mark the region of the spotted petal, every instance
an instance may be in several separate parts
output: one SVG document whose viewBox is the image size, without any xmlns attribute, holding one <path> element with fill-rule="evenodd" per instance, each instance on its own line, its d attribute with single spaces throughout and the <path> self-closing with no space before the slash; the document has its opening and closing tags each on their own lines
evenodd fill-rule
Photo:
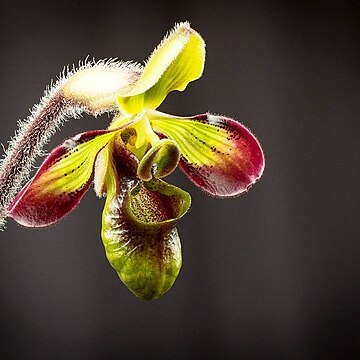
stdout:
<svg viewBox="0 0 360 360">
<path fill-rule="evenodd" d="M 138 113 L 145 109 L 156 109 L 162 102 L 169 92 L 176 90 L 183 91 L 189 82 L 193 81 L 199 78 L 202 74 L 205 60 L 205 43 L 199 34 L 191 28 L 189 23 L 185 22 L 178 25 L 174 29 L 161 43 L 150 57 L 139 79 L 131 90 L 122 96 L 118 96 L 118 104 L 122 112 L 130 114 Z"/>
<path fill-rule="evenodd" d="M 93 179 L 93 171 L 95 159 L 98 153 L 111 139 L 116 134 L 117 130 L 112 131 L 100 130 L 83 133 L 67 140 L 60 146 L 53 150 L 43 163 L 33 178 L 24 187 L 18 194 L 8 209 L 8 215 L 24 226 L 37 227 L 47 226 L 59 220 L 75 207 L 80 201 L 88 189 Z"/>
<path fill-rule="evenodd" d="M 111 162 L 118 168 L 112 170 L 117 175 L 108 177 L 107 190 L 107 199 L 103 213 L 102 228 L 102 238 L 108 260 L 113 267 L 124 284 L 138 297 L 148 300 L 158 298 L 170 289 L 177 277 L 181 267 L 181 245 L 178 233 L 175 227 L 176 221 L 186 213 L 190 205 L 191 199 L 188 193 L 176 187 L 159 180 L 154 180 L 147 182 L 136 181 L 136 173 L 132 173 L 123 165 L 130 161 L 116 160 Z"/>
<path fill-rule="evenodd" d="M 195 185 L 214 196 L 221 197 L 237 196 L 244 192 L 261 177 L 264 167 L 264 157 L 260 144 L 251 132 L 243 125 L 229 118 L 207 114 L 186 118 L 177 117 L 153 111 L 148 116 L 154 130 L 176 141 L 181 150 L 182 156 L 179 165 Z"/>
</svg>

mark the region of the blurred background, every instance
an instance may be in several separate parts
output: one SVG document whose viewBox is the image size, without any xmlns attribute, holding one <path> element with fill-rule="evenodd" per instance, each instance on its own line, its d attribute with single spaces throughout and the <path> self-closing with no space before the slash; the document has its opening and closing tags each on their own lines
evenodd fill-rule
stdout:
<svg viewBox="0 0 360 360">
<path fill-rule="evenodd" d="M 17 125 L 17 120 L 26 118 L 32 105 L 37 103 L 45 88 L 67 64 L 77 63 L 89 56 L 99 59 L 112 57 L 143 62 L 175 22 L 188 20 L 207 42 L 207 63 L 202 79 L 193 83 L 182 93 L 172 93 L 161 107 L 161 111 L 186 116 L 210 111 L 236 118 L 251 128 L 263 145 L 267 162 L 263 179 L 247 194 L 237 199 L 221 200 L 210 198 L 192 185 L 179 170 L 169 181 L 192 193 L 193 207 L 178 225 L 183 247 L 183 266 L 179 277 L 171 291 L 158 301 L 144 302 L 134 297 L 122 284 L 106 260 L 100 238 L 101 216 L 104 199 L 99 200 L 91 190 L 77 209 L 57 225 L 44 229 L 26 229 L 9 220 L 5 231 L 0 233 L 0 359 L 216 359 L 360 359 L 360 238 L 358 208 L 359 201 L 360 101 L 359 4 L 347 1 L 305 1 L 299 2 L 221 1 L 42 1 L 3 1 L 0 6 L 0 95 L 1 109 L 0 142 L 6 146 Z M 46 147 L 48 151 L 68 137 L 86 130 L 106 128 L 111 117 L 85 117 L 67 122 Z"/>
</svg>

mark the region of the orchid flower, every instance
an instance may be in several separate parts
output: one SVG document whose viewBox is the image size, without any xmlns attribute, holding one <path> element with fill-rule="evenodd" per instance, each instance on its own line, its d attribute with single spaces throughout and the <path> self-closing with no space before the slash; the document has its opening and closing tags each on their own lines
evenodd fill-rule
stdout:
<svg viewBox="0 0 360 360">
<path fill-rule="evenodd" d="M 171 288 L 179 273 L 182 262 L 180 241 L 175 223 L 189 210 L 191 198 L 188 193 L 160 179 L 172 173 L 178 165 L 193 183 L 210 195 L 217 197 L 233 197 L 244 193 L 261 177 L 264 167 L 264 156 L 258 141 L 245 126 L 232 119 L 207 113 L 189 117 L 172 116 L 156 110 L 170 92 L 175 90 L 183 91 L 189 83 L 202 75 L 205 58 L 205 44 L 200 35 L 186 22 L 178 25 L 171 31 L 154 51 L 143 68 L 136 66 L 126 66 L 127 86 L 117 86 L 118 74 L 111 67 L 102 69 L 88 68 L 78 72 L 64 84 L 62 91 L 66 97 L 102 112 L 110 110 L 115 111 L 115 116 L 108 129 L 85 132 L 69 139 L 50 153 L 34 176 L 17 195 L 8 208 L 8 215 L 24 226 L 41 227 L 57 222 L 76 207 L 93 182 L 97 196 L 107 196 L 102 216 L 102 238 L 107 258 L 125 285 L 137 296 L 144 299 L 154 299 L 160 297 Z"/>
</svg>

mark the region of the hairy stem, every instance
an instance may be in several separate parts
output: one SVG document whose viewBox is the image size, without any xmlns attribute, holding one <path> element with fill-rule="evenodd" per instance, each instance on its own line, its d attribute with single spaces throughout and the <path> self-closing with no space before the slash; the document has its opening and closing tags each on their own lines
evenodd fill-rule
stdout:
<svg viewBox="0 0 360 360">
<path fill-rule="evenodd" d="M 4 228 L 7 209 L 13 200 L 22 183 L 27 179 L 37 156 L 41 153 L 43 147 L 49 140 L 51 136 L 62 123 L 67 116 L 76 117 L 83 111 L 94 116 L 107 112 L 117 111 L 116 100 L 117 94 L 122 91 L 127 92 L 139 78 L 142 70 L 141 65 L 133 63 L 125 63 L 112 59 L 96 61 L 87 61 L 80 63 L 79 68 L 71 70 L 65 68 L 56 84 L 46 91 L 44 96 L 25 122 L 19 124 L 19 129 L 11 141 L 5 156 L 0 162 L 0 231 Z"/>
<path fill-rule="evenodd" d="M 40 154 L 43 147 L 48 141 L 56 129 L 63 121 L 68 110 L 71 108 L 69 100 L 66 99 L 61 90 L 58 90 L 47 97 L 37 106 L 24 125 L 20 127 L 16 135 L 12 140 L 3 160 L 0 164 L 0 231 L 4 227 L 7 209 L 25 179 L 27 179 L 36 158 Z"/>
</svg>

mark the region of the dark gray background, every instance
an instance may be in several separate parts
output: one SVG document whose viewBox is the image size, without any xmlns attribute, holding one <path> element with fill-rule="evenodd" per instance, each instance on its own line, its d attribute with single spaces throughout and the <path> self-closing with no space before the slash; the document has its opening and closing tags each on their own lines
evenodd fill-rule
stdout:
<svg viewBox="0 0 360 360">
<path fill-rule="evenodd" d="M 357 359 L 360 355 L 360 244 L 358 212 L 359 194 L 359 59 L 359 7 L 345 1 L 263 2 L 129 1 L 2 1 L 0 31 L 0 81 L 1 123 L 0 142 L 6 144 L 16 127 L 16 120 L 28 116 L 28 108 L 37 102 L 47 84 L 67 65 L 89 56 L 98 58 L 115 57 L 143 62 L 173 23 L 188 19 L 207 42 L 207 62 L 203 78 L 191 84 L 185 92 L 170 94 L 160 110 L 180 115 L 192 115 L 210 110 L 239 119 L 252 129 L 263 145 L 267 162 L 264 178 L 246 195 L 236 199 L 218 200 L 210 198 L 196 188 L 179 172 L 172 177 L 172 182 L 191 192 L 193 199 L 192 209 L 179 224 L 183 247 L 183 269 L 173 289 L 160 300 L 152 302 L 139 301 L 121 283 L 105 258 L 100 236 L 101 214 L 104 201 L 97 199 L 91 190 L 79 208 L 58 225 L 40 230 L 25 229 L 10 221 L 5 232 L 0 233 L 0 358 L 5 359 L 197 359 L 205 357 L 219 359 Z M 67 137 L 88 129 L 104 128 L 110 119 L 105 116 L 99 119 L 85 117 L 68 122 L 47 147 L 48 151 Z"/>
</svg>

